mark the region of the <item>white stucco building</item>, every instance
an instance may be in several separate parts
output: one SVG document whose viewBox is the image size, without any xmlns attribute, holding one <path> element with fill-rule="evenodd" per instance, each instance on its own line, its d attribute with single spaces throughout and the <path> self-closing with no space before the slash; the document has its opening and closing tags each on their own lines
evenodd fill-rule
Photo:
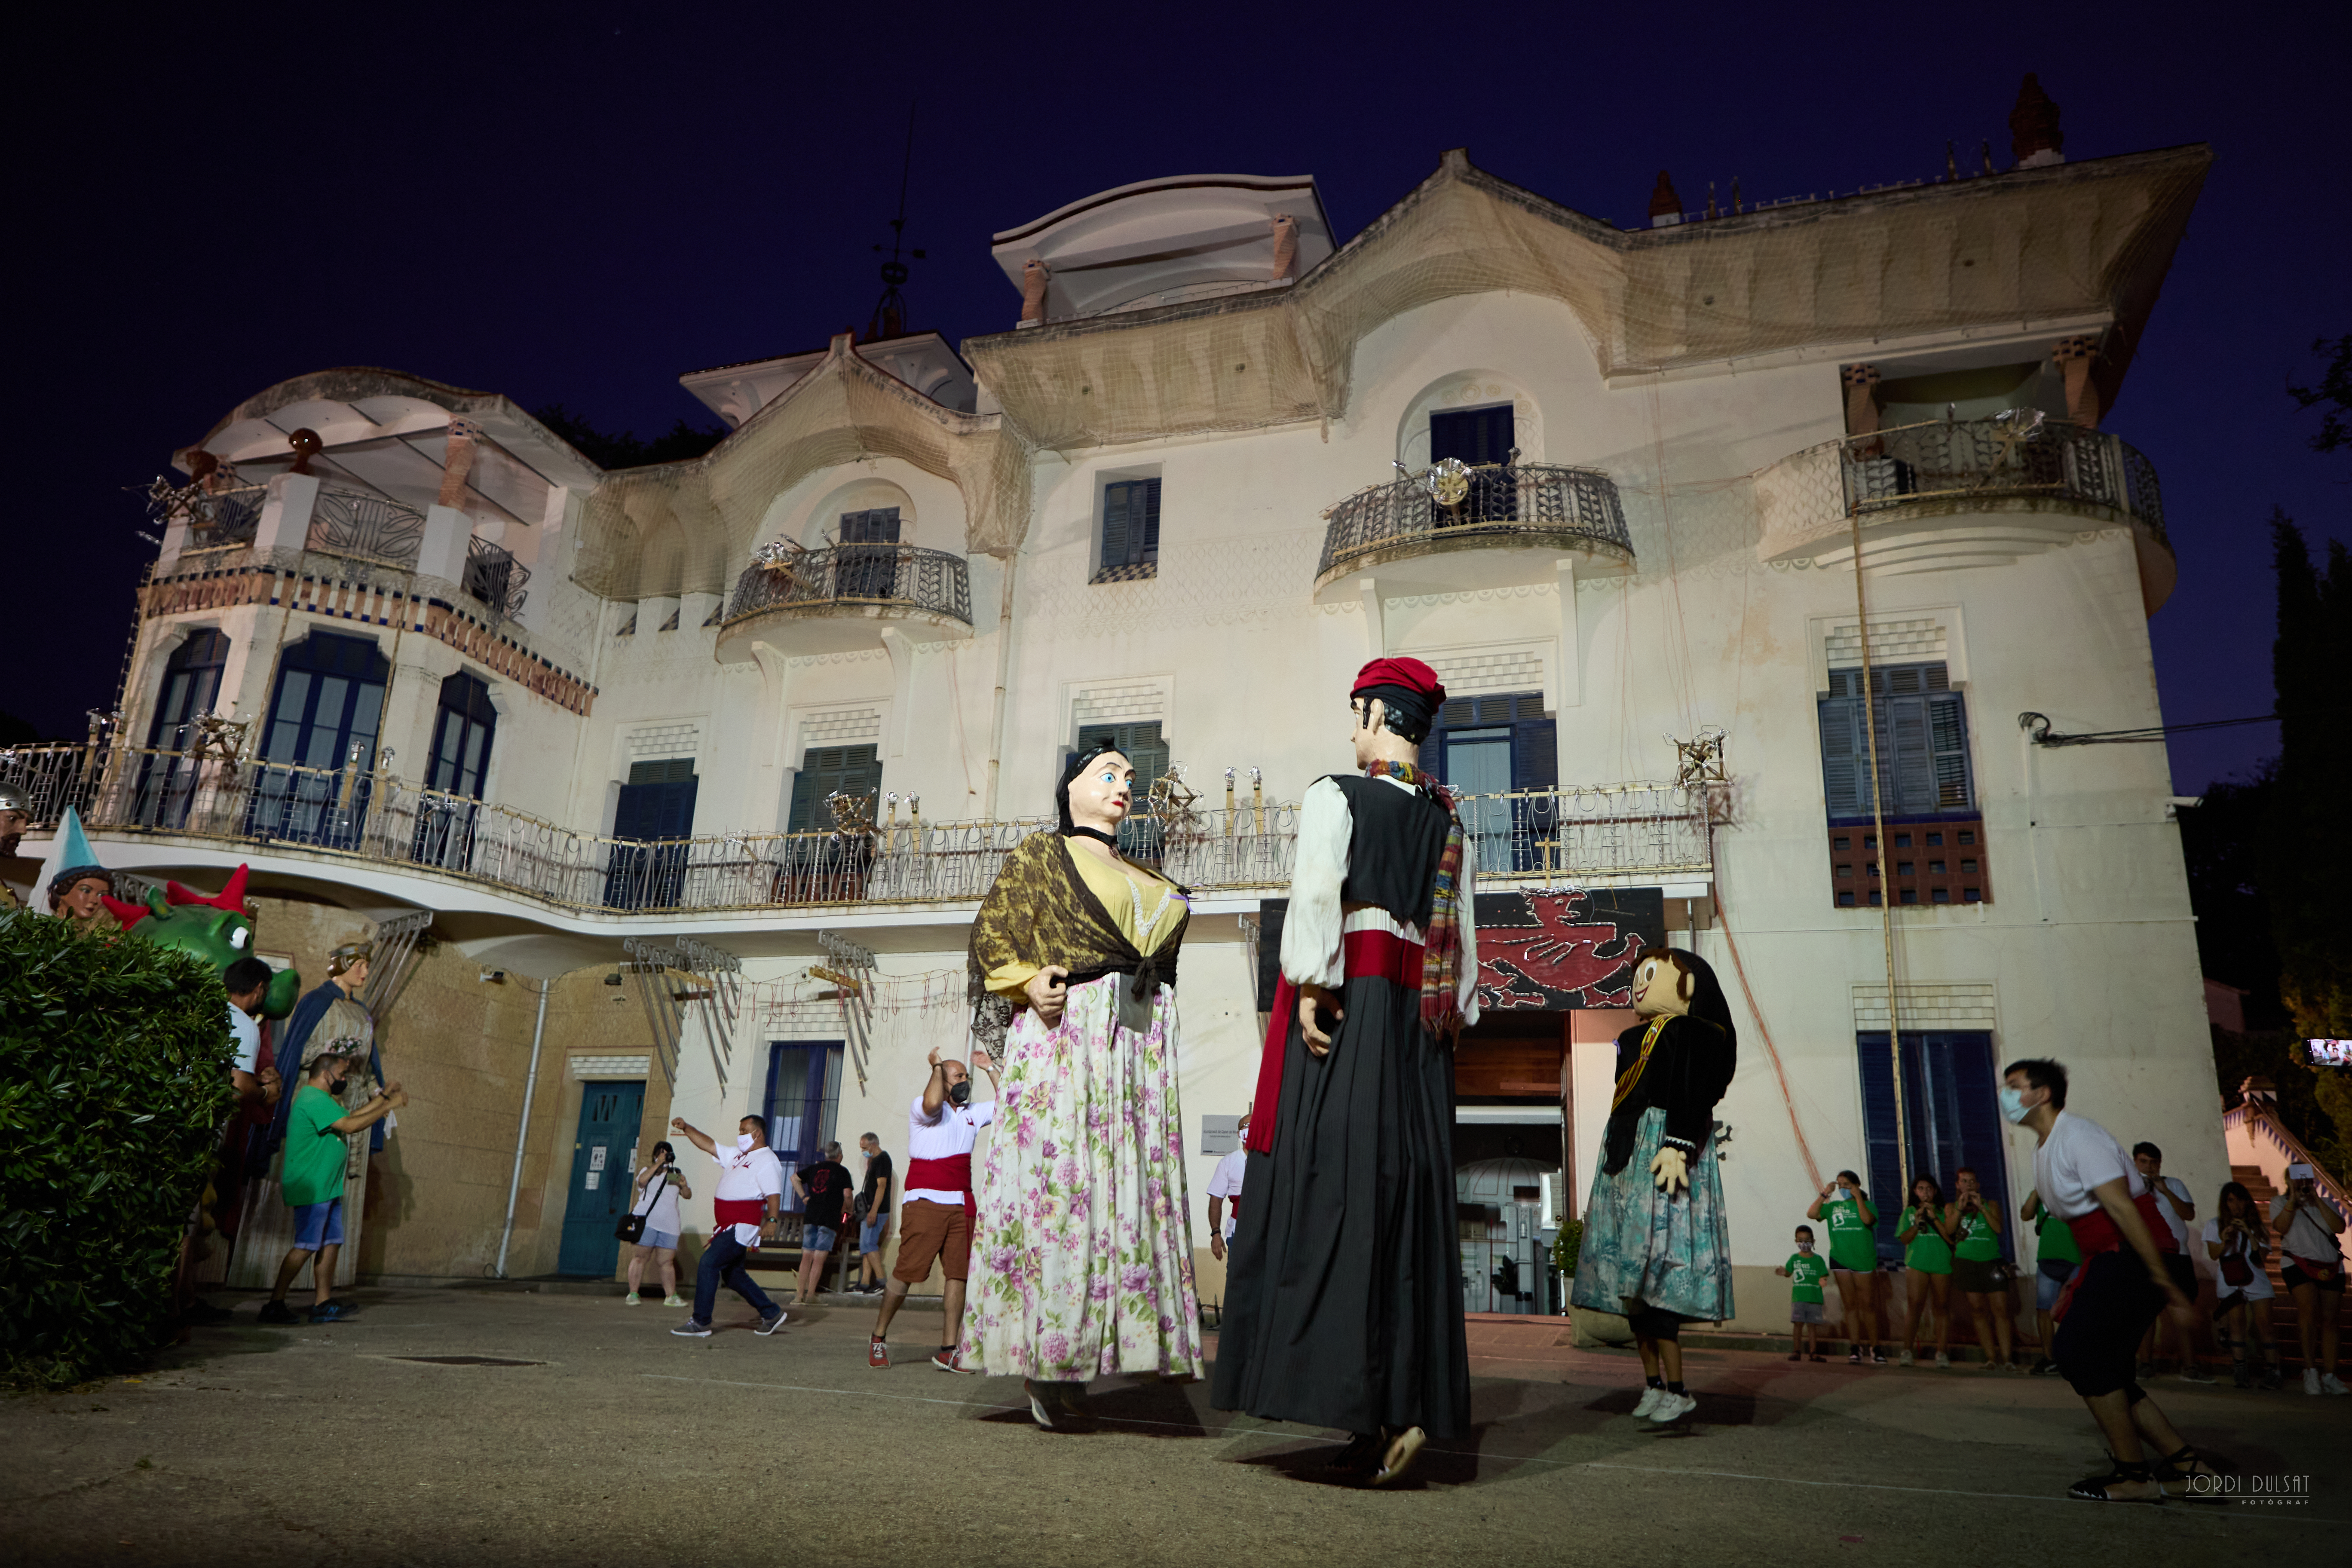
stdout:
<svg viewBox="0 0 2352 1568">
<path fill-rule="evenodd" d="M 1722 1148 L 1746 1321 L 1786 1319 L 1772 1277 L 1818 1181 L 1850 1167 L 1891 1200 L 1898 1184 L 1888 981 L 1904 1037 L 1910 1164 L 2031 1186 L 2030 1146 L 1999 1123 L 1991 1089 L 2000 1062 L 2053 1054 L 2073 1066 L 2077 1105 L 2126 1139 L 2154 1138 L 2201 1201 L 2229 1174 L 2163 748 L 2046 746 L 2040 736 L 2160 723 L 2147 626 L 2175 575 L 2155 468 L 2101 413 L 2116 402 L 2210 157 L 2200 146 L 1883 190 L 1620 231 L 1494 178 L 1456 153 L 1359 236 L 1337 245 L 1310 179 L 1209 175 L 1125 185 L 997 235 L 1007 331 L 829 345 L 682 375 L 731 432 L 703 459 L 604 474 L 505 399 L 375 370 L 323 371 L 257 393 L 178 458 L 217 458 L 226 495 L 184 507 L 152 571 L 121 719 L 97 756 L 25 758 L 118 869 L 201 881 L 247 862 L 261 893 L 340 914 L 433 910 L 436 963 L 595 987 L 627 960 L 626 1005 L 541 1047 L 531 1153 L 542 1268 L 558 1266 L 559 1212 L 611 1230 L 593 1173 L 667 1121 L 765 1113 L 788 1153 L 874 1129 L 896 1151 L 929 1047 L 964 1042 L 963 942 L 992 858 L 1045 815 L 1066 752 L 1098 727 L 1199 793 L 1192 811 L 1134 830 L 1197 895 L 1180 996 L 1188 1138 L 1243 1110 L 1258 1060 L 1257 942 L 1287 873 L 1286 805 L 1349 758 L 1343 702 L 1352 671 L 1382 652 L 1427 659 L 1454 695 L 1427 757 L 1475 800 L 1491 1009 L 1460 1053 L 1459 1158 L 1588 1169 L 1607 1106 L 1625 963 L 1637 941 L 1691 946 L 1719 972 L 1742 1032 Z M 513 1005 L 384 1034 L 413 1089 L 402 1168 L 386 1272 L 468 1274 L 498 1246 L 532 1020 Z M 249 721 L 236 758 L 187 756 L 190 722 L 206 711 Z M 1727 782 L 1678 787 L 1676 745 L 1717 731 Z M 1472 467 L 1454 509 L 1402 475 L 1452 458 Z M 833 794 L 871 796 L 874 833 L 834 834 Z M 851 1017 L 815 966 L 863 978 L 875 1015 Z M 318 436 L 309 478 L 289 473 L 296 429 Z M 1501 1305 L 1476 1258 L 1471 1306 Z M 1864 632 L 1879 706 L 1864 711 Z"/>
</svg>

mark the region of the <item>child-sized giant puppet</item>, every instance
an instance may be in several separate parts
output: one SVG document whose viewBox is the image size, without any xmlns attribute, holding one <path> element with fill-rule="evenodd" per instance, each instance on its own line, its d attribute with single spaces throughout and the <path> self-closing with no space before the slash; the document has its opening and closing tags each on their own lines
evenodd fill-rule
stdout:
<svg viewBox="0 0 2352 1568">
<path fill-rule="evenodd" d="M 1685 1390 L 1678 1331 L 1685 1321 L 1727 1321 L 1734 1313 L 1727 1226 L 1712 1142 L 1715 1107 L 1727 1088 L 1736 1068 L 1736 1036 L 1727 1004 L 1709 965 L 1683 949 L 1653 948 L 1639 955 L 1634 974 L 1636 1025 L 1618 1037 L 1619 1072 L 1594 1178 L 1570 1301 L 1590 1310 L 1625 1314 L 1633 1329 L 1648 1386 L 1633 1414 L 1663 1425 L 1687 1415 L 1696 1403 Z"/>
</svg>

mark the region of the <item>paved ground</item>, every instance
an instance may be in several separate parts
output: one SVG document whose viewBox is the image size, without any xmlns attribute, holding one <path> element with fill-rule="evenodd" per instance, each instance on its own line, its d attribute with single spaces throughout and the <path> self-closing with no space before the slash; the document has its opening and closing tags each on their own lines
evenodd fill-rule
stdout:
<svg viewBox="0 0 2352 1568">
<path fill-rule="evenodd" d="M 1698 1418 L 1687 1433 L 1659 1435 L 1627 1419 L 1639 1379 L 1629 1353 L 1560 1350 L 1548 1326 L 1484 1337 L 1472 1436 L 1433 1448 L 1411 1489 L 1373 1494 L 1322 1484 L 1306 1472 L 1331 1435 L 1209 1411 L 1203 1388 L 1121 1381 L 1097 1385 L 1102 1433 L 1058 1437 L 1034 1429 L 1014 1381 L 953 1378 L 922 1364 L 939 1319 L 910 1308 L 893 1336 L 908 1364 L 875 1373 L 862 1362 L 869 1305 L 818 1305 L 766 1340 L 737 1325 L 698 1342 L 666 1332 L 683 1314 L 602 1297 L 477 1289 L 359 1291 L 363 1315 L 335 1328 L 268 1331 L 253 1322 L 254 1299 L 145 1378 L 0 1403 L 0 1562 L 192 1563 L 1013 1563 L 1610 1564 L 1832 1563 L 1852 1553 L 1890 1565 L 2056 1562 L 2087 1551 L 2117 1566 L 2340 1562 L 2352 1533 L 2352 1401 L 2163 1385 L 2158 1396 L 2193 1437 L 2252 1472 L 2300 1486 L 2284 1503 L 2119 1508 L 2068 1503 L 2058 1494 L 2100 1458 L 2087 1418 L 2060 1383 L 1974 1373 L 1811 1367 L 1739 1351 L 1693 1353 Z M 441 1365 L 401 1357 L 498 1357 L 535 1365 Z"/>
</svg>

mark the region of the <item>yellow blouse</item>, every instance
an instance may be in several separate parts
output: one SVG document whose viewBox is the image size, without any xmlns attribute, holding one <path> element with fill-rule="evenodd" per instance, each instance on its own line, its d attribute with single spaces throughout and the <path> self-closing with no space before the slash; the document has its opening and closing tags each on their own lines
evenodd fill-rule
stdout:
<svg viewBox="0 0 2352 1568">
<path fill-rule="evenodd" d="M 1167 879 L 1132 862 L 1110 863 L 1088 852 L 1079 852 L 1066 838 L 1062 848 L 1118 928 L 1139 952 L 1149 954 L 1158 950 L 1176 930 L 1186 906 Z M 989 990 L 1013 1002 L 1026 1002 L 1025 984 L 1045 966 L 1042 963 L 1024 962 L 997 966 L 987 973 Z"/>
</svg>

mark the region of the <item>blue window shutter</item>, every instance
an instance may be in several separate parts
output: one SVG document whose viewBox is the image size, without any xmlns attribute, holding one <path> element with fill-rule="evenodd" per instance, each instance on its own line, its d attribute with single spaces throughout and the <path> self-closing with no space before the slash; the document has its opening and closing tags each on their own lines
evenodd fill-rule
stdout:
<svg viewBox="0 0 2352 1568">
<path fill-rule="evenodd" d="M 877 795 L 883 772 L 876 745 L 869 743 L 851 746 L 812 747 L 804 750 L 803 764 L 795 775 L 786 831 L 796 833 L 832 831 L 835 822 L 824 802 L 831 794 Z"/>
<path fill-rule="evenodd" d="M 1937 809 L 1946 811 L 1973 809 L 1975 803 L 1969 761 L 1964 695 L 1942 690 L 1926 698 Z"/>
<path fill-rule="evenodd" d="M 1864 1118 L 1865 1163 L 1863 1168 L 1867 1195 L 1880 1217 L 1875 1230 L 1882 1255 L 1893 1247 L 1902 1205 L 1903 1184 L 1896 1139 L 1895 1102 L 1887 1035 L 1882 1032 L 1858 1032 L 1856 1037 Z"/>
<path fill-rule="evenodd" d="M 1933 813 L 1937 808 L 1934 759 L 1930 745 L 1927 698 L 1910 694 L 1879 699 L 1879 758 L 1888 815 L 1909 816 Z"/>
<path fill-rule="evenodd" d="M 1160 542 L 1160 524 L 1161 479 L 1156 478 L 1138 482 L 1130 506 L 1130 522 L 1137 521 L 1139 512 L 1139 542 L 1135 555 L 1136 561 L 1156 563 Z"/>
<path fill-rule="evenodd" d="M 1129 564 L 1129 484 L 1119 482 L 1108 485 L 1105 490 L 1101 564 L 1105 569 Z"/>
<path fill-rule="evenodd" d="M 1551 789 L 1559 784 L 1559 768 L 1556 719 L 1519 720 L 1512 727 L 1512 785 L 1515 790 Z"/>
<path fill-rule="evenodd" d="M 1939 1063 L 1939 1077 L 1950 1086 L 1939 1112 L 1948 1128 L 1948 1137 L 1956 1155 L 1948 1170 L 1966 1163 L 1977 1172 L 1981 1188 L 1990 1201 L 2004 1206 L 2001 1243 L 2005 1255 L 2015 1260 L 2021 1256 L 2014 1245 L 2017 1226 L 2008 1217 L 2015 1211 L 2008 1203 L 2006 1125 L 1999 1114 L 1996 1069 L 1990 1032 L 1938 1032 L 1924 1037 L 1928 1055 Z M 1946 1174 L 1947 1189 L 1953 1184 Z"/>
<path fill-rule="evenodd" d="M 1433 413 L 1431 419 L 1431 464 L 1453 458 L 1473 466 L 1505 463 L 1515 442 L 1514 411 L 1508 404 L 1490 407 Z"/>
<path fill-rule="evenodd" d="M 1819 713 L 1826 812 L 1832 820 L 1868 816 L 1873 809 L 1869 787 L 1868 749 L 1860 697 L 1834 694 L 1819 701 Z M 1832 692 L 1840 686 L 1834 672 Z"/>
</svg>

